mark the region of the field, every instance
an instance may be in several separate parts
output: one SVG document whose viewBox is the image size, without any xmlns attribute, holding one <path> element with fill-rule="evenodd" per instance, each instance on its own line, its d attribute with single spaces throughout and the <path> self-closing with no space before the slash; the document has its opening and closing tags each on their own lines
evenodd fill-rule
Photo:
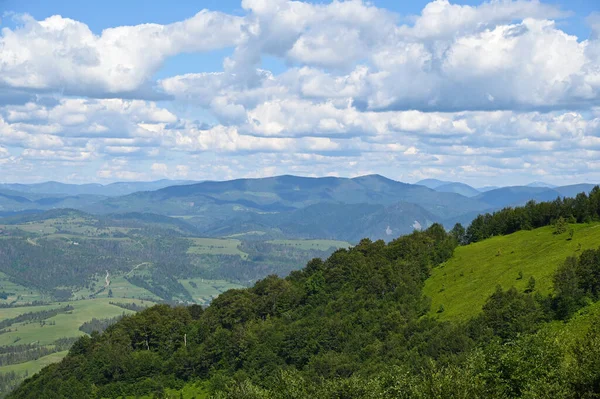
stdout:
<svg viewBox="0 0 600 399">
<path fill-rule="evenodd" d="M 194 278 L 192 279 L 181 279 L 179 281 L 190 294 L 196 302 L 203 305 L 207 305 L 213 299 L 221 293 L 231 289 L 245 288 L 240 285 L 228 282 L 224 280 L 208 280 L 200 278 Z"/>
<path fill-rule="evenodd" d="M 271 240 L 266 243 L 277 245 L 289 246 L 297 248 L 303 250 L 319 250 L 324 251 L 330 249 L 331 247 L 338 248 L 347 248 L 353 245 L 345 241 L 327 240 Z"/>
<path fill-rule="evenodd" d="M 571 225 L 575 232 L 572 240 L 568 240 L 568 234 L 554 235 L 552 226 L 529 231 L 522 231 L 506 236 L 495 237 L 481 242 L 457 248 L 453 256 L 449 261 L 432 271 L 432 275 L 425 283 L 424 293 L 432 299 L 430 315 L 443 320 L 465 320 L 479 313 L 485 301 L 494 291 L 498 284 L 507 289 L 513 286 L 521 291 L 525 290 L 528 281 L 532 275 L 536 282 L 536 291 L 542 294 L 549 294 L 552 289 L 552 275 L 568 256 L 574 256 L 586 249 L 597 249 L 600 245 L 600 223 Z M 444 311 L 437 314 L 440 304 L 444 306 Z"/>
<path fill-rule="evenodd" d="M 110 318 L 124 314 L 130 314 L 134 312 L 110 304 L 109 302 L 124 302 L 142 304 L 142 301 L 136 300 L 112 298 L 102 298 L 86 300 L 65 302 L 42 306 L 31 306 L 6 309 L 2 309 L 2 319 L 14 317 L 20 314 L 58 308 L 70 305 L 75 309 L 70 313 L 62 313 L 46 320 L 48 322 L 53 321 L 54 326 L 47 323 L 43 326 L 38 323 L 22 323 L 11 326 L 12 331 L 0 334 L 0 346 L 16 343 L 21 344 L 26 344 L 38 342 L 42 345 L 49 345 L 59 338 L 83 336 L 85 334 L 78 329 L 83 323 L 92 319 Z"/>
<path fill-rule="evenodd" d="M 0 272 L 0 292 L 11 294 L 5 299 L 0 297 L 0 304 L 7 304 L 11 303 L 16 304 L 21 304 L 30 303 L 34 301 L 39 301 L 48 299 L 47 296 L 32 288 L 28 288 L 12 282 L 6 274 Z"/>
<path fill-rule="evenodd" d="M 242 259 L 246 259 L 249 255 L 243 252 L 238 248 L 242 241 L 235 239 L 196 238 L 192 238 L 190 240 L 192 244 L 188 250 L 188 253 L 195 254 L 222 255 L 239 255 Z"/>
<path fill-rule="evenodd" d="M 131 228 L 113 227 L 96 227 L 97 220 L 91 218 L 73 217 L 65 217 L 63 218 L 54 218 L 33 222 L 29 222 L 13 225 L 0 225 L 0 229 L 9 230 L 18 229 L 30 233 L 53 238 L 62 237 L 66 238 L 71 237 L 77 238 L 82 236 L 89 237 L 108 238 L 115 233 L 127 233 L 132 230 Z"/>
<path fill-rule="evenodd" d="M 16 317 L 27 313 L 44 311 L 63 308 L 67 305 L 73 306 L 73 311 L 63 312 L 42 321 L 27 321 L 13 324 L 3 330 L 0 334 L 0 346 L 8 346 L 28 344 L 37 344 L 51 349 L 55 341 L 62 338 L 74 338 L 84 335 L 79 329 L 82 324 L 95 318 L 100 319 L 111 318 L 125 314 L 131 314 L 135 312 L 108 303 L 112 301 L 120 303 L 135 303 L 139 305 L 152 305 L 152 302 L 119 298 L 98 298 L 77 301 L 61 302 L 55 302 L 47 305 L 14 307 L 0 309 L 0 321 Z M 14 372 L 18 378 L 12 382 L 17 382 L 36 373 L 47 365 L 59 361 L 66 355 L 68 351 L 60 351 L 32 360 L 19 363 L 0 366 L 0 374 Z M 7 387 L 0 387 L 1 391 Z"/>
<path fill-rule="evenodd" d="M 0 374 L 5 373 L 14 372 L 18 374 L 25 374 L 30 376 L 38 372 L 43 368 L 48 365 L 58 362 L 67 355 L 68 351 L 60 351 L 40 358 L 36 360 L 22 363 L 5 366 L 0 366 Z"/>
<path fill-rule="evenodd" d="M 147 272 L 147 268 L 152 266 L 148 263 L 143 263 L 136 266 L 128 273 L 121 275 L 109 275 L 110 284 L 107 289 L 98 292 L 101 288 L 105 286 L 105 274 L 94 276 L 91 280 L 94 284 L 94 290 L 83 286 L 78 290 L 73 292 L 73 299 L 88 299 L 92 294 L 94 298 L 109 298 L 109 294 L 112 293 L 113 297 L 124 298 L 158 300 L 162 299 L 153 293 L 144 288 L 134 285 L 125 278 L 132 275 L 144 276 Z"/>
</svg>

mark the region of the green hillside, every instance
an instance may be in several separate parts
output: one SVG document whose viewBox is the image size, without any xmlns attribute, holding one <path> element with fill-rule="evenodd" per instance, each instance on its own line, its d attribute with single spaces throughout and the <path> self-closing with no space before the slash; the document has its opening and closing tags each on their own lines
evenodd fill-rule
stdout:
<svg viewBox="0 0 600 399">
<path fill-rule="evenodd" d="M 457 248 L 456 232 L 447 233 L 439 224 L 388 243 L 363 240 L 353 248 L 336 250 L 327 260 L 313 259 L 305 268 L 282 279 L 272 275 L 249 288 L 225 291 L 204 308 L 197 305 L 186 307 L 155 306 L 121 320 L 99 335 L 81 337 L 61 362 L 46 367 L 11 393 L 10 398 L 62 397 L 67 398 L 157 397 L 266 398 L 525 398 L 591 398 L 600 395 L 600 250 L 587 250 L 599 242 L 600 223 L 572 225 L 573 234 L 554 235 L 550 227 L 485 240 L 480 243 Z M 441 320 L 425 317 L 429 304 L 426 290 L 440 293 L 435 284 L 445 287 L 441 293 L 456 292 Z M 538 276 L 538 292 L 551 293 L 551 274 L 557 282 L 556 293 L 546 297 L 523 292 L 529 276 Z M 498 283 L 510 289 L 494 289 Z M 473 285 L 464 284 L 469 276 Z"/>
<path fill-rule="evenodd" d="M 73 307 L 72 311 L 57 315 L 47 320 L 55 323 L 42 325 L 38 323 L 20 323 L 10 331 L 5 331 L 0 336 L 0 346 L 9 345 L 16 342 L 20 344 L 38 343 L 42 345 L 52 344 L 56 340 L 62 338 L 77 337 L 85 334 L 78 329 L 83 323 L 92 319 L 110 318 L 134 312 L 110 304 L 111 301 L 124 302 L 124 300 L 106 298 L 65 302 L 61 306 L 68 304 Z M 59 308 L 61 304 L 55 303 L 51 305 L 19 307 L 18 308 L 2 309 L 2 319 L 14 317 L 24 313 Z M 128 303 L 142 304 L 142 302 L 128 299 Z"/>
<path fill-rule="evenodd" d="M 575 231 L 572 240 L 568 240 L 569 234 L 554 235 L 552 226 L 545 227 L 530 231 L 521 231 L 510 235 L 496 237 L 480 242 L 456 248 L 453 257 L 441 266 L 432 270 L 432 276 L 425 282 L 424 293 L 432 299 L 430 315 L 443 320 L 466 320 L 479 313 L 486 300 L 494 291 L 499 283 L 505 290 L 513 286 L 523 293 L 531 276 L 535 277 L 537 293 L 548 294 L 552 289 L 552 276 L 557 267 L 569 256 L 574 256 L 586 249 L 595 249 L 600 247 L 600 223 L 570 225 Z M 437 313 L 442 304 L 445 311 Z"/>
</svg>

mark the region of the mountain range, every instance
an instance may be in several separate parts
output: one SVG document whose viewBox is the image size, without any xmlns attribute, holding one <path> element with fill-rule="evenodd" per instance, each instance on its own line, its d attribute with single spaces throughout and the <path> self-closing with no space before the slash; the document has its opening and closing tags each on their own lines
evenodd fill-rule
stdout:
<svg viewBox="0 0 600 399">
<path fill-rule="evenodd" d="M 518 206 L 530 201 L 550 201 L 560 197 L 573 197 L 581 192 L 589 192 L 595 185 L 581 184 L 557 187 L 538 182 L 525 186 L 477 189 L 463 183 L 431 179 L 423 180 L 415 184 L 407 184 L 376 175 L 347 178 L 330 177 L 314 178 L 285 175 L 265 178 L 199 182 L 163 180 L 152 182 L 113 183 L 108 185 L 90 184 L 77 185 L 52 182 L 33 184 L 0 184 L 0 216 L 37 212 L 51 209 L 72 208 L 95 214 L 115 214 L 136 212 L 176 217 L 206 236 L 217 237 L 259 233 L 274 237 L 307 238 L 328 238 L 354 242 L 363 237 L 388 240 L 440 221 L 448 228 L 457 222 L 468 224 L 478 213 L 494 211 L 509 206 Z"/>
</svg>

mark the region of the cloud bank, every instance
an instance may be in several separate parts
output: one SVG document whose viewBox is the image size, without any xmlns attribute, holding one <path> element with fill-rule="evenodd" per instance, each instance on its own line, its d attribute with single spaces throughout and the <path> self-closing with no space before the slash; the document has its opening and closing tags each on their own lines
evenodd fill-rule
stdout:
<svg viewBox="0 0 600 399">
<path fill-rule="evenodd" d="M 593 34 L 584 39 L 563 32 L 560 22 L 570 17 L 569 12 L 537 1 L 497 0 L 475 6 L 457 5 L 444 0 L 429 2 L 418 15 L 407 19 L 361 0 L 335 1 L 325 4 L 283 0 L 242 0 L 243 16 L 205 10 L 171 25 L 150 24 L 114 27 L 95 34 L 84 22 L 57 16 L 38 21 L 27 15 L 18 16 L 16 29 L 3 28 L 0 38 L 0 168 L 10 170 L 4 180 L 37 180 L 102 181 L 164 178 L 217 179 L 290 173 L 306 175 L 357 175 L 376 172 L 405 182 L 435 176 L 485 186 L 492 177 L 498 184 L 523 183 L 533 180 L 600 182 L 600 32 L 597 13 L 587 18 Z M 207 54 L 221 49 L 232 49 L 219 70 L 156 78 L 168 58 L 187 53 Z M 283 70 L 273 71 L 266 66 L 271 58 L 284 64 Z"/>
</svg>

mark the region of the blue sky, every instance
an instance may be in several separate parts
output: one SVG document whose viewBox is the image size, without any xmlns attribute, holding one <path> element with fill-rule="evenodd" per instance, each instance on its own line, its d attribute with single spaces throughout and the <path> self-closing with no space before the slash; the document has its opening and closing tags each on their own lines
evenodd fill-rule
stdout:
<svg viewBox="0 0 600 399">
<path fill-rule="evenodd" d="M 283 174 L 352 176 L 376 172 L 409 183 L 427 177 L 464 181 L 472 185 L 519 184 L 541 179 L 553 183 L 600 182 L 600 6 L 595 1 L 533 2 L 525 0 L 473 1 L 378 1 L 298 2 L 285 0 L 125 1 L 82 2 L 70 0 L 0 0 L 3 30 L 0 39 L 0 178 L 6 182 L 55 180 L 75 182 L 131 180 L 151 180 L 161 178 L 222 179 Z"/>
</svg>

